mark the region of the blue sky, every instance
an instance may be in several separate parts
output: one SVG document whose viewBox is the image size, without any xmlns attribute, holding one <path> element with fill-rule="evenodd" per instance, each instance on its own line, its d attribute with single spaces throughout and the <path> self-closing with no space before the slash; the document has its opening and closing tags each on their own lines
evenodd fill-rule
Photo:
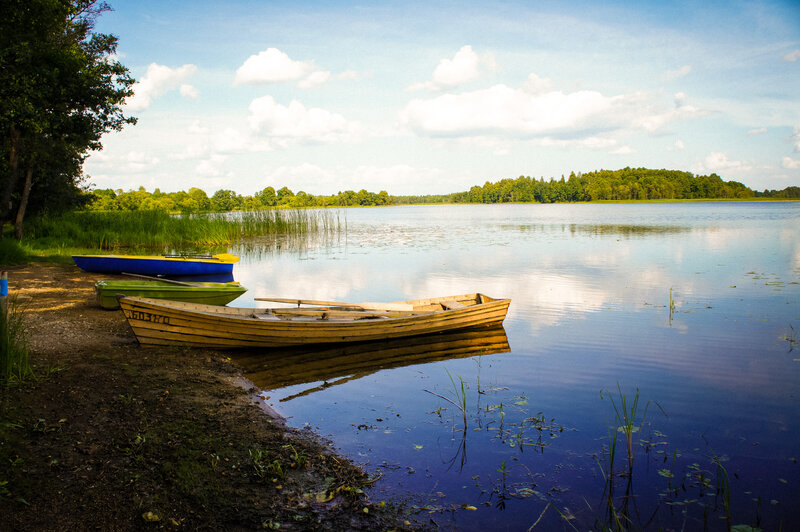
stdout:
<svg viewBox="0 0 800 532">
<path fill-rule="evenodd" d="M 666 168 L 720 176 L 759 190 L 800 185 L 800 4 L 793 2 L 571 2 L 503 1 L 494 2 L 196 1 L 109 0 L 114 11 L 102 15 L 96 29 L 119 36 L 119 57 L 139 82 L 126 108 L 140 123 L 104 137 L 104 151 L 93 154 L 84 166 L 95 188 L 183 190 L 198 186 L 210 194 L 222 188 L 250 195 L 270 185 L 319 195 L 361 189 L 399 194 L 453 193 L 487 181 L 524 176 L 551 178 L 576 172 L 633 167 Z"/>
</svg>

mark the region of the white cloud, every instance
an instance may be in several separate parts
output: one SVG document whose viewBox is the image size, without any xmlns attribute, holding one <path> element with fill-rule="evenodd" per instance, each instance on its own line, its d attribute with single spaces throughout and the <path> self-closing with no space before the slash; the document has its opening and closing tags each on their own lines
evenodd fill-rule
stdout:
<svg viewBox="0 0 800 532">
<path fill-rule="evenodd" d="M 301 102 L 294 100 L 287 106 L 280 105 L 271 96 L 267 95 L 252 101 L 249 107 L 250 115 L 248 120 L 251 128 L 254 132 L 264 135 L 280 143 L 284 143 L 289 140 L 327 143 L 334 142 L 351 141 L 356 139 L 360 128 L 357 123 L 348 121 L 341 115 L 319 108 L 306 108 Z"/>
<path fill-rule="evenodd" d="M 215 135 L 211 140 L 211 145 L 215 153 L 240 153 L 248 151 L 269 151 L 268 146 L 262 143 L 261 150 L 256 150 L 253 145 L 254 139 L 234 128 L 228 127 Z"/>
<path fill-rule="evenodd" d="M 144 77 L 133 85 L 134 95 L 126 101 L 126 107 L 131 110 L 142 110 L 148 108 L 154 99 L 179 86 L 183 80 L 194 74 L 196 70 L 196 66 L 191 64 L 187 64 L 175 69 L 155 63 L 150 64 Z"/>
<path fill-rule="evenodd" d="M 542 92 L 550 83 L 537 77 L 529 78 L 523 89 L 514 89 L 502 84 L 485 89 L 457 94 L 445 94 L 434 98 L 411 100 L 400 114 L 400 121 L 419 133 L 435 136 L 468 136 L 483 135 L 564 136 L 572 139 L 578 136 L 593 136 L 596 131 L 630 128 L 654 132 L 673 121 L 690 118 L 703 114 L 700 110 L 682 103 L 684 96 L 670 109 L 642 93 L 607 97 L 596 91 L 584 90 L 568 93 L 553 90 Z"/>
<path fill-rule="evenodd" d="M 208 133 L 209 129 L 201 125 L 200 120 L 194 120 L 190 125 L 188 129 L 189 133 L 198 134 L 204 134 Z"/>
<path fill-rule="evenodd" d="M 420 190 L 434 186 L 441 187 L 442 173 L 440 169 L 432 168 L 421 168 L 403 164 L 389 166 L 360 166 L 353 170 L 352 178 L 354 183 L 360 183 L 357 189 L 363 188 L 375 192 L 382 190 L 390 191 L 395 194 L 406 194 L 411 193 L 415 190 Z M 439 189 L 438 193 L 443 192 Z"/>
<path fill-rule="evenodd" d="M 361 77 L 357 71 L 351 70 L 347 70 L 341 73 L 342 74 L 337 75 L 335 79 L 340 80 L 357 80 Z"/>
<path fill-rule="evenodd" d="M 584 91 L 568 94 L 557 92 L 535 95 L 500 84 L 489 88 L 457 95 L 447 94 L 431 99 L 415 99 L 408 104 L 401 115 L 404 121 L 419 131 L 435 135 L 448 135 L 496 133 L 535 134 L 576 126 L 596 114 L 608 110 L 613 104 L 612 99 L 604 97 L 596 92 Z"/>
<path fill-rule="evenodd" d="M 251 55 L 236 72 L 234 85 L 250 84 L 275 83 L 301 80 L 313 70 L 313 62 L 293 61 L 287 54 L 275 48 L 270 48 L 255 55 Z"/>
<path fill-rule="evenodd" d="M 782 159 L 781 165 L 783 168 L 795 170 L 800 169 L 800 160 L 795 160 L 787 156 Z"/>
<path fill-rule="evenodd" d="M 153 170 L 160 163 L 160 159 L 156 156 L 140 151 L 132 151 L 124 155 L 121 161 L 113 162 L 114 171 L 120 171 L 124 173 L 134 173 Z"/>
<path fill-rule="evenodd" d="M 668 80 L 672 80 L 684 77 L 690 73 L 692 69 L 690 65 L 685 65 L 675 70 L 670 70 L 665 73 L 665 78 Z"/>
<path fill-rule="evenodd" d="M 294 166 L 282 166 L 271 170 L 266 173 L 261 182 L 276 183 L 287 186 L 295 192 L 302 190 L 319 195 L 335 194 L 339 191 L 348 190 L 357 191 L 363 189 L 376 193 L 384 189 L 393 194 L 411 194 L 424 188 L 432 193 L 445 193 L 458 190 L 461 185 L 456 183 L 450 184 L 441 170 L 437 168 L 416 167 L 403 164 L 384 166 L 361 165 L 356 167 L 335 166 L 323 167 L 309 163 L 304 163 Z"/>
<path fill-rule="evenodd" d="M 251 55 L 236 72 L 233 85 L 278 83 L 285 82 L 297 82 L 298 88 L 309 89 L 323 84 L 333 80 L 355 80 L 359 78 L 358 73 L 350 69 L 334 76 L 330 71 L 314 70 L 314 61 L 294 61 L 285 53 L 275 48 L 269 48 L 256 55 Z"/>
<path fill-rule="evenodd" d="M 493 54 L 486 54 L 479 56 L 470 45 L 466 45 L 457 51 L 452 59 L 445 58 L 440 61 L 433 73 L 431 81 L 413 84 L 406 90 L 413 91 L 426 89 L 435 91 L 448 89 L 456 87 L 478 78 L 481 73 L 481 64 L 490 70 L 499 70 Z"/>
<path fill-rule="evenodd" d="M 328 71 L 316 71 L 311 73 L 308 77 L 298 83 L 298 87 L 304 89 L 312 88 L 316 86 L 321 85 L 327 82 L 331 79 L 331 73 Z"/>
<path fill-rule="evenodd" d="M 226 175 L 221 167 L 226 160 L 225 156 L 218 154 L 214 154 L 206 159 L 199 161 L 194 170 L 200 177 L 211 177 L 213 178 L 222 177 Z"/>
<path fill-rule="evenodd" d="M 185 97 L 193 99 L 199 99 L 199 92 L 197 88 L 191 85 L 187 84 L 182 84 L 180 87 L 180 94 Z"/>
<path fill-rule="evenodd" d="M 793 130 L 793 135 L 792 133 L 791 139 L 794 144 L 794 151 L 799 152 L 800 152 L 800 126 L 795 126 Z"/>
<path fill-rule="evenodd" d="M 800 49 L 799 49 L 791 51 L 782 57 L 782 60 L 788 62 L 794 62 L 798 60 L 800 60 Z"/>
<path fill-rule="evenodd" d="M 725 152 L 712 152 L 705 158 L 703 162 L 696 165 L 692 168 L 693 172 L 698 174 L 724 172 L 727 171 L 736 171 L 749 170 L 750 166 L 741 161 L 730 160 Z"/>
<path fill-rule="evenodd" d="M 542 78 L 533 73 L 531 73 L 523 84 L 523 90 L 533 95 L 545 94 L 554 90 L 554 86 L 553 81 L 549 78 Z"/>
<path fill-rule="evenodd" d="M 633 149 L 626 145 L 627 146 L 621 146 L 620 148 L 613 150 L 609 152 L 610 154 L 619 155 L 627 155 L 635 152 Z"/>
<path fill-rule="evenodd" d="M 442 59 L 434 71 L 432 80 L 434 84 L 440 87 L 447 88 L 460 85 L 477 78 L 479 75 L 479 59 L 477 54 L 473 50 L 471 46 L 466 45 L 459 50 L 452 59 Z"/>
<path fill-rule="evenodd" d="M 765 127 L 761 127 L 763 128 L 752 129 L 747 132 L 747 136 L 751 136 L 763 134 L 767 132 L 767 128 Z"/>
<path fill-rule="evenodd" d="M 550 137 L 545 137 L 532 140 L 533 145 L 545 147 L 554 147 L 563 148 L 576 147 L 599 150 L 607 150 L 617 145 L 617 141 L 609 138 L 591 136 L 586 138 L 566 139 L 557 139 Z"/>
<path fill-rule="evenodd" d="M 685 146 L 682 140 L 677 140 L 673 145 L 668 147 L 666 151 L 677 151 L 685 149 Z"/>
</svg>

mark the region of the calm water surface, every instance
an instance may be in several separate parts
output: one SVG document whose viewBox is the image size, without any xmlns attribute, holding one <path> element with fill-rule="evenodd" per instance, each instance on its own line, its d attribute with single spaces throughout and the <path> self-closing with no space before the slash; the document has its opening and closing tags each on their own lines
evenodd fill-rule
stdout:
<svg viewBox="0 0 800 532">
<path fill-rule="evenodd" d="M 370 493 L 372 500 L 404 498 L 423 520 L 432 519 L 444 529 L 526 530 L 538 521 L 537 529 L 589 530 L 624 514 L 639 529 L 726 530 L 726 520 L 772 530 L 800 529 L 800 345 L 800 203 L 429 206 L 342 210 L 337 215 L 347 228 L 346 233 L 314 244 L 233 250 L 243 255 L 234 276 L 251 290 L 235 304 L 264 307 L 252 298 L 265 296 L 352 301 L 388 301 L 475 292 L 513 299 L 503 329 L 474 334 L 283 357 L 267 356 L 246 360 L 272 406 L 297 427 L 310 426 L 379 479 Z M 623 400 L 632 419 L 633 462 L 629 468 L 624 432 L 614 430 Z"/>
</svg>

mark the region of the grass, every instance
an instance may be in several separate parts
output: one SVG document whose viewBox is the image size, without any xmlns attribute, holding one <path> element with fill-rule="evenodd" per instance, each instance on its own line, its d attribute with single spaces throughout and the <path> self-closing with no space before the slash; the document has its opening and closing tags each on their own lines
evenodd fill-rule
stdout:
<svg viewBox="0 0 800 532">
<path fill-rule="evenodd" d="M 452 399 L 426 389 L 425 391 L 442 399 L 457 407 L 462 414 L 464 426 L 464 431 L 466 431 L 467 425 L 467 387 L 463 379 L 458 375 L 460 386 L 456 384 L 455 380 L 448 370 L 446 370 L 448 376 L 451 382 L 453 388 L 448 391 L 453 395 L 454 399 Z"/>
<path fill-rule="evenodd" d="M 34 373 L 29 358 L 29 347 L 23 321 L 24 314 L 14 298 L 7 297 L 7 310 L 0 308 L 0 385 L 18 385 L 34 378 Z"/>
<path fill-rule="evenodd" d="M 614 410 L 615 416 L 614 424 L 616 431 L 625 435 L 626 450 L 628 462 L 628 471 L 630 476 L 633 468 L 634 454 L 634 435 L 638 433 L 644 423 L 649 403 L 646 403 L 640 419 L 637 424 L 639 405 L 639 390 L 637 388 L 633 397 L 630 401 L 618 383 L 618 402 L 614 400 L 614 396 L 608 392 L 608 396 Z"/>
<path fill-rule="evenodd" d="M 79 211 L 67 213 L 61 216 L 38 216 L 26 222 L 24 245 L 34 256 L 43 250 L 56 255 L 66 255 L 75 248 L 108 251 L 127 249 L 159 250 L 166 252 L 179 251 L 195 251 L 216 246 L 224 246 L 252 237 L 289 234 L 306 234 L 339 230 L 342 225 L 334 212 L 319 210 L 267 210 L 263 211 L 181 216 L 173 216 L 161 211 L 119 211 L 101 212 Z"/>
<path fill-rule="evenodd" d="M 29 255 L 22 245 L 17 240 L 12 237 L 6 237 L 4 238 L 0 238 L 0 263 L 4 266 L 8 266 L 27 263 L 29 259 Z"/>
</svg>

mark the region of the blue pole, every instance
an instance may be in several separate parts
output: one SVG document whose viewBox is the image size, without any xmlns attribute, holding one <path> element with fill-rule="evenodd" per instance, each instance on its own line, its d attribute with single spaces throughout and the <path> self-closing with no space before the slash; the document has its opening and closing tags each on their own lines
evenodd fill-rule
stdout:
<svg viewBox="0 0 800 532">
<path fill-rule="evenodd" d="M 4 321 L 6 317 L 8 310 L 8 280 L 6 271 L 2 271 L 0 274 L 0 312 Z"/>
</svg>

